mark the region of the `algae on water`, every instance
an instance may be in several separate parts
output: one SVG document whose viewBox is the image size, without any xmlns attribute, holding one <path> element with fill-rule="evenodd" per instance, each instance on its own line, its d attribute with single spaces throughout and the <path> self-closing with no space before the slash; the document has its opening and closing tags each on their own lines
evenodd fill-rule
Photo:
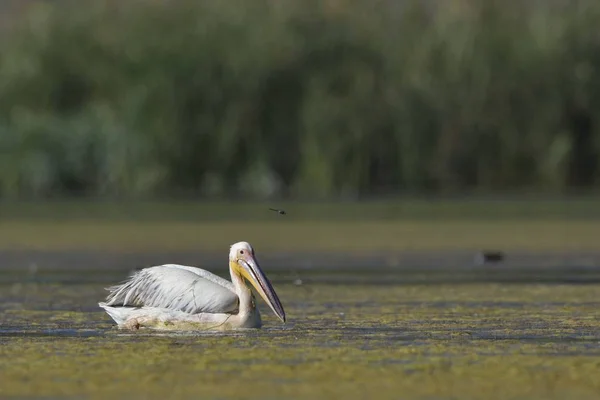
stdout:
<svg viewBox="0 0 600 400">
<path fill-rule="evenodd" d="M 101 285 L 39 285 L 34 292 L 23 287 L 20 294 L 0 286 L 1 311 L 0 344 L 0 397 L 31 396 L 106 398 L 308 398 L 326 397 L 369 398 L 375 393 L 382 399 L 413 398 L 560 399 L 564 398 L 593 399 L 600 391 L 600 382 L 597 378 L 600 365 L 600 303 L 597 299 L 598 286 L 469 284 L 465 285 L 279 285 L 277 289 L 289 315 L 289 322 L 283 325 L 262 306 L 264 329 L 241 332 L 191 332 L 171 333 L 118 331 L 107 315 L 95 305 L 103 292 Z"/>
</svg>

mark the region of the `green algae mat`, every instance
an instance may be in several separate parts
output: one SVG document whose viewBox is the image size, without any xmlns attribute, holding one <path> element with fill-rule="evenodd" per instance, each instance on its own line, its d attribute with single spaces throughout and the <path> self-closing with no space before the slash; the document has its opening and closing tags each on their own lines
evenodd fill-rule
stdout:
<svg viewBox="0 0 600 400">
<path fill-rule="evenodd" d="M 246 240 L 262 252 L 348 252 L 352 253 L 371 252 L 428 251 L 480 250 L 487 248 L 499 248 L 509 251 L 534 251 L 538 252 L 559 251 L 579 252 L 599 250 L 600 222 L 592 220 L 553 221 L 549 220 L 529 221 L 515 220 L 489 221 L 371 221 L 333 222 L 329 221 L 253 222 L 244 221 L 208 222 L 137 222 L 87 221 L 58 222 L 5 222 L 0 225 L 0 250 L 22 249 L 29 250 L 98 250 L 116 252 L 141 252 L 149 250 L 176 251 L 203 251 L 226 255 L 230 245 L 236 241 Z"/>
<path fill-rule="evenodd" d="M 95 305 L 105 294 L 101 284 L 55 284 L 17 283 L 0 285 L 0 398 L 115 399 L 313 399 L 317 398 L 388 399 L 596 399 L 600 391 L 600 285 L 485 284 L 385 285 L 336 283 L 284 284 L 274 282 L 290 320 L 284 326 L 260 303 L 265 325 L 262 330 L 233 333 L 190 332 L 175 334 L 117 331 L 109 318 Z"/>
<path fill-rule="evenodd" d="M 559 200 L 438 200 L 405 200 L 370 202 L 340 202 L 336 203 L 284 202 L 273 204 L 265 202 L 65 202 L 0 202 L 0 250 L 47 250 L 68 251 L 95 250 L 117 252 L 146 251 L 150 250 L 215 252 L 224 254 L 232 242 L 247 240 L 261 252 L 373 252 L 478 250 L 489 248 L 510 251 L 567 251 L 576 252 L 600 250 L 600 210 L 598 198 L 576 199 Z M 288 213 L 283 216 L 271 211 L 269 207 L 284 208 Z"/>
</svg>

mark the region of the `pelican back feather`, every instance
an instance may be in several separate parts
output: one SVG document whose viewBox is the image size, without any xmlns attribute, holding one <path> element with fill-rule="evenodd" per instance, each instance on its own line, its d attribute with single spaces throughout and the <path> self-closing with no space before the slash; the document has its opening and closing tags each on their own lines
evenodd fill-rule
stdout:
<svg viewBox="0 0 600 400">
<path fill-rule="evenodd" d="M 118 285 L 106 288 L 110 292 L 106 300 L 106 305 L 114 307 L 154 307 L 180 311 L 191 314 L 202 313 L 232 313 L 237 312 L 239 305 L 239 300 L 232 283 L 203 269 L 173 264 L 164 265 L 146 268 L 132 274 L 129 279 Z"/>
</svg>

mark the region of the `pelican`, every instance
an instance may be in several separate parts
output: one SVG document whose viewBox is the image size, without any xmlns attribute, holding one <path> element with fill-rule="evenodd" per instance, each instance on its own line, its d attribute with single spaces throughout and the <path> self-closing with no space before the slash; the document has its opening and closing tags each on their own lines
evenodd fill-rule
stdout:
<svg viewBox="0 0 600 400">
<path fill-rule="evenodd" d="M 120 329 L 134 329 L 145 328 L 161 330 L 208 329 L 222 330 L 252 328 L 260 328 L 263 324 L 251 290 L 244 281 L 250 282 L 280 320 L 285 323 L 285 312 L 277 295 L 270 282 L 260 267 L 251 244 L 244 242 L 237 242 L 230 247 L 229 262 L 231 282 L 200 268 L 174 264 L 168 264 L 150 267 L 137 271 L 121 284 L 106 289 L 110 292 L 105 301 L 99 304 L 117 324 Z"/>
</svg>

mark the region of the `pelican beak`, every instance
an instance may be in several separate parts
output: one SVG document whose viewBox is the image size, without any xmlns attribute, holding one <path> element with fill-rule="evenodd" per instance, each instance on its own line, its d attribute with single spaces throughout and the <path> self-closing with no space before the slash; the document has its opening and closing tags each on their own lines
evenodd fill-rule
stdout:
<svg viewBox="0 0 600 400">
<path fill-rule="evenodd" d="M 283 307 L 278 297 L 269 280 L 261 269 L 257 260 L 253 255 L 248 254 L 238 258 L 237 263 L 240 268 L 240 272 L 245 279 L 248 280 L 261 296 L 280 320 L 285 323 L 286 319 Z"/>
</svg>

